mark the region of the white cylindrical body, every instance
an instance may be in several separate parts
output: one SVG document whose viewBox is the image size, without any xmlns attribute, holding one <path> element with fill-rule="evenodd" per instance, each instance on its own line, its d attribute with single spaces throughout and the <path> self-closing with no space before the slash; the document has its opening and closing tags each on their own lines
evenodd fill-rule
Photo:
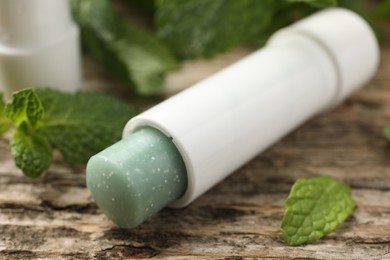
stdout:
<svg viewBox="0 0 390 260">
<path fill-rule="evenodd" d="M 379 57 L 378 46 L 373 32 L 363 20 L 352 12 L 342 9 L 332 9 L 317 14 L 275 34 L 269 42 L 267 46 L 235 64 L 130 120 L 124 131 L 125 136 L 144 126 L 153 126 L 172 138 L 185 161 L 188 177 L 187 192 L 171 206 L 176 207 L 185 206 L 262 151 L 314 115 L 333 106 L 370 79 L 376 70 Z M 354 42 L 356 35 L 359 39 L 358 43 Z"/>
<path fill-rule="evenodd" d="M 80 49 L 79 44 L 79 32 L 78 28 L 74 23 L 70 14 L 69 0 L 0 0 L 0 90 L 5 92 L 9 95 L 13 91 L 23 88 L 32 87 L 50 87 L 65 91 L 74 91 L 80 87 L 81 81 Z"/>
</svg>

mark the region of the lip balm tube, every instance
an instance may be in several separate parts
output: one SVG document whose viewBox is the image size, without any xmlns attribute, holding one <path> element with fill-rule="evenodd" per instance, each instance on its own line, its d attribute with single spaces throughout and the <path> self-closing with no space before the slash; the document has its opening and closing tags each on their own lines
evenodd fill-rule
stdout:
<svg viewBox="0 0 390 260">
<path fill-rule="evenodd" d="M 364 84 L 372 77 L 377 69 L 379 60 L 379 49 L 374 33 L 366 22 L 356 14 L 346 9 L 333 8 L 318 13 L 277 32 L 271 38 L 266 46 L 226 69 L 131 119 L 125 127 L 122 140 L 91 158 L 87 166 L 87 184 L 97 204 L 110 219 L 121 227 L 135 227 L 165 206 L 178 207 L 186 206 L 209 189 L 308 119 L 317 114 L 331 109 Z"/>
<path fill-rule="evenodd" d="M 79 30 L 73 21 L 70 14 L 70 6 L 68 0 L 0 0 L 0 91 L 5 92 L 6 96 L 10 96 L 12 92 L 23 88 L 32 87 L 51 87 L 59 90 L 71 92 L 79 88 L 81 81 L 80 48 L 79 45 Z"/>
</svg>

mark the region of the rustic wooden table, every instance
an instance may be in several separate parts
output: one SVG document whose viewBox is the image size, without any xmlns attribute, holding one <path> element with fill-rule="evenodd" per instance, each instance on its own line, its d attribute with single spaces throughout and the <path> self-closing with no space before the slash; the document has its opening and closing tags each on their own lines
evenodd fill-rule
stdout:
<svg viewBox="0 0 390 260">
<path fill-rule="evenodd" d="M 34 181 L 25 178 L 14 165 L 9 150 L 9 136 L 0 140 L 0 259 L 114 259 L 129 258 L 198 259 L 239 259 L 252 258 L 287 259 L 390 259 L 390 146 L 382 136 L 382 127 L 390 121 L 390 40 L 382 48 L 382 62 L 376 77 L 364 88 L 335 110 L 311 120 L 249 163 L 185 209 L 166 209 L 138 228 L 131 230 L 116 228 L 97 208 L 85 186 L 85 171 L 83 167 L 71 168 L 57 159 L 44 178 Z M 357 207 L 346 223 L 325 238 L 313 244 L 299 247 L 288 247 L 283 244 L 280 225 L 283 213 L 283 205 L 291 186 L 297 178 L 318 176 L 329 175 L 350 185 Z M 181 70 L 169 76 L 167 91 L 172 94 L 251 52 L 246 49 L 238 49 L 211 61 L 199 61 L 186 63 Z M 92 62 L 85 59 L 86 88 L 99 90 L 121 96 L 129 94 Z M 145 107 L 159 100 L 153 99 L 140 103 Z"/>
</svg>

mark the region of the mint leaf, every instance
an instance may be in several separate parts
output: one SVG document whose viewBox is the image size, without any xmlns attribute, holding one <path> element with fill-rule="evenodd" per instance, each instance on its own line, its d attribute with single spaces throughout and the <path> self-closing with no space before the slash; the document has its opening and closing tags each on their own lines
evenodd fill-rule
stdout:
<svg viewBox="0 0 390 260">
<path fill-rule="evenodd" d="M 386 1 L 381 1 L 381 3 L 376 7 L 375 12 L 376 16 L 380 17 L 381 18 L 390 18 L 390 0 L 384 0 Z"/>
<path fill-rule="evenodd" d="M 355 203 L 350 194 L 350 188 L 346 185 L 338 182 L 327 176 L 308 179 L 300 179 L 296 181 L 291 190 L 288 198 L 285 204 L 285 213 L 283 218 L 282 225 L 284 240 L 287 245 L 294 246 L 313 242 L 332 232 L 336 227 L 344 222 L 351 213 L 355 206 Z"/>
<path fill-rule="evenodd" d="M 11 122 L 16 126 L 16 130 L 11 140 L 11 152 L 17 166 L 23 171 L 25 175 L 31 178 L 38 178 L 49 166 L 52 159 L 51 148 L 47 138 L 38 131 L 44 116 L 44 110 L 41 102 L 33 89 L 26 89 L 13 93 L 11 102 L 6 104 L 5 109 L 5 114 L 10 122 Z"/>
<path fill-rule="evenodd" d="M 287 1 L 294 2 L 304 2 L 315 6 L 322 7 L 334 6 L 337 5 L 337 0 L 289 0 Z"/>
<path fill-rule="evenodd" d="M 131 5 L 135 5 L 133 6 L 139 7 L 149 12 L 153 12 L 155 9 L 154 0 L 123 0 Z"/>
<path fill-rule="evenodd" d="M 1 94 L 0 92 L 0 136 L 1 136 L 6 132 L 7 132 L 10 127 L 11 127 L 12 123 L 10 119 L 5 115 L 5 105 L 2 92 Z"/>
<path fill-rule="evenodd" d="M 28 128 L 33 128 L 37 126 L 41 121 L 44 115 L 44 111 L 41 103 L 35 92 L 31 89 L 26 89 L 13 93 L 12 97 L 12 101 L 8 103 L 5 107 L 5 115 L 17 126 L 22 125 L 20 124 L 25 123 Z"/>
<path fill-rule="evenodd" d="M 316 11 L 317 9 L 310 5 L 302 3 L 295 3 L 287 1 L 277 1 L 274 5 L 275 9 L 273 10 L 272 21 L 268 26 L 264 28 L 260 34 L 249 38 L 247 42 L 255 47 L 262 47 L 267 41 L 272 34 L 276 31 L 294 22 L 301 18 L 306 16 Z"/>
<path fill-rule="evenodd" d="M 30 131 L 28 132 L 22 129 L 26 128 L 25 123 L 22 123 L 20 128 L 17 129 L 13 136 L 11 140 L 11 152 L 16 164 L 23 172 L 26 176 L 32 178 L 36 178 L 40 176 L 47 170 L 51 163 L 52 159 L 52 149 L 49 143 L 47 138 L 41 133 L 34 131 Z"/>
<path fill-rule="evenodd" d="M 389 124 L 385 126 L 383 130 L 383 134 L 386 139 L 386 140 L 390 142 L 390 124 Z"/>
<path fill-rule="evenodd" d="M 75 19 L 81 28 L 83 44 L 85 48 L 94 58 L 105 66 L 107 70 L 116 75 L 129 84 L 134 86 L 136 93 L 143 95 L 150 95 L 159 94 L 163 91 L 166 73 L 177 66 L 176 61 L 166 46 L 152 33 L 135 25 L 128 23 L 115 12 L 110 1 L 106 0 L 72 0 L 72 8 Z"/>
<path fill-rule="evenodd" d="M 36 178 L 43 174 L 51 164 L 52 158 L 52 149 L 58 148 L 68 163 L 85 163 L 93 155 L 119 140 L 124 126 L 129 119 L 137 113 L 134 108 L 113 98 L 97 93 L 80 92 L 75 94 L 63 93 L 49 89 L 25 89 L 13 94 L 13 99 L 5 107 L 5 114 L 16 126 L 16 130 L 11 140 L 11 151 L 17 166 L 21 169 L 25 175 L 31 178 Z"/>
<path fill-rule="evenodd" d="M 258 45 L 264 44 L 271 34 L 275 31 L 306 15 L 311 13 L 316 10 L 314 7 L 323 7 L 335 5 L 338 0 L 287 0 L 283 1 L 265 0 L 212 0 L 156 0 L 157 13 L 155 18 L 159 37 L 166 42 L 179 58 L 184 59 L 189 59 L 199 57 L 211 57 L 243 43 L 254 43 Z"/>
<path fill-rule="evenodd" d="M 120 140 L 123 128 L 128 120 L 136 114 L 136 110 L 127 104 L 105 95 L 97 93 L 87 92 L 81 92 L 74 94 L 63 93 L 48 89 L 37 89 L 36 92 L 40 99 L 46 112 L 45 118 L 43 118 L 41 131 L 48 139 L 53 148 L 59 149 L 67 163 L 75 164 L 86 163 L 90 157 L 114 143 Z"/>
<path fill-rule="evenodd" d="M 253 39 L 267 37 L 264 33 L 273 22 L 273 17 L 274 11 L 279 1 L 269 0 L 212 0 L 160 0 L 156 2 L 157 6 L 156 22 L 158 29 L 158 36 L 165 41 L 178 56 L 183 59 L 194 58 L 199 56 L 210 57 L 218 53 L 223 52 L 243 42 Z"/>
</svg>

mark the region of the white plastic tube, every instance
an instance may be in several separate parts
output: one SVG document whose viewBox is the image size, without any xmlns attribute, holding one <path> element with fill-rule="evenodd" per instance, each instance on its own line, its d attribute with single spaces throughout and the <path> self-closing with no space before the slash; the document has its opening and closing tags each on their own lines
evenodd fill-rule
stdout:
<svg viewBox="0 0 390 260">
<path fill-rule="evenodd" d="M 0 91 L 4 91 L 7 95 L 16 90 L 29 87 L 50 87 L 65 91 L 74 91 L 80 87 L 81 79 L 79 36 L 79 32 L 78 28 L 71 19 L 69 1 L 67 0 L 0 0 Z"/>
<path fill-rule="evenodd" d="M 151 126 L 160 130 L 173 139 L 185 162 L 188 176 L 188 186 L 185 194 L 170 206 L 183 208 L 214 185 L 308 119 L 317 114 L 333 107 L 368 81 L 374 74 L 377 69 L 379 58 L 379 48 L 374 34 L 366 22 L 353 12 L 339 8 L 334 8 L 316 14 L 276 33 L 264 48 L 222 71 L 130 120 L 124 131 L 124 137 L 145 126 Z"/>
</svg>

